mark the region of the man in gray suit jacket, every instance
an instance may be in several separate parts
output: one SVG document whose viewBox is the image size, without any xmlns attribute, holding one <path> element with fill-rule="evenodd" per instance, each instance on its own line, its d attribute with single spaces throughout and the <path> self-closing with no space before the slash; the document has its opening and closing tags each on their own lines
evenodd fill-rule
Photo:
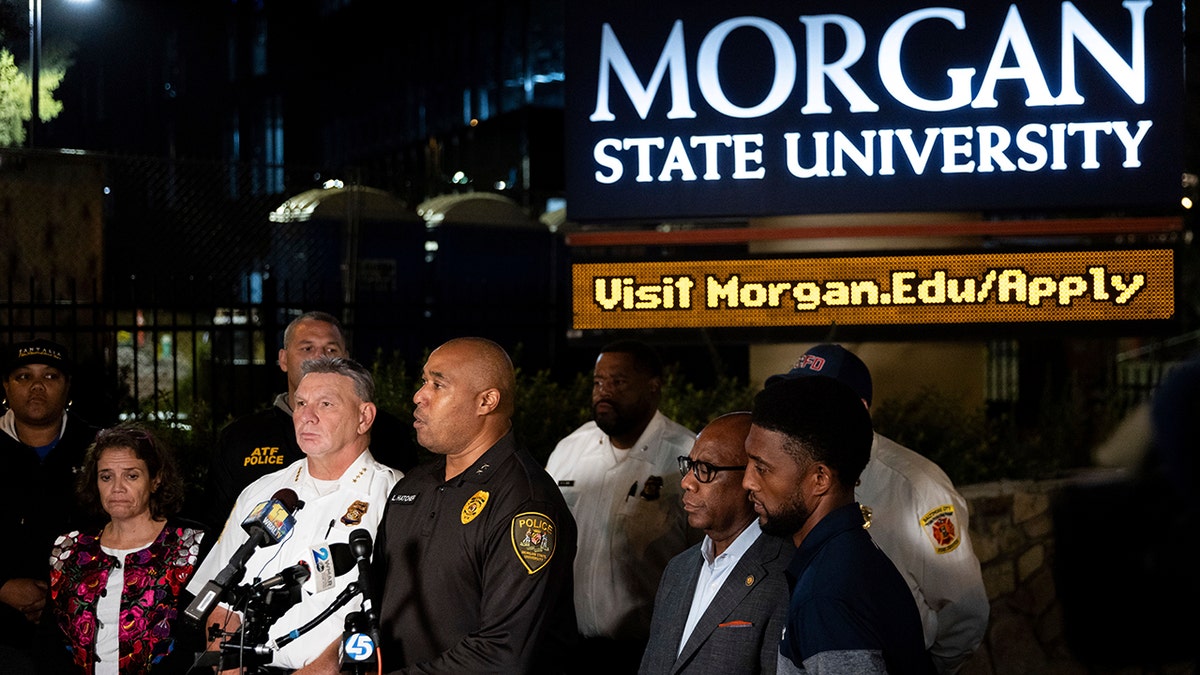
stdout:
<svg viewBox="0 0 1200 675">
<path fill-rule="evenodd" d="M 789 596 L 784 571 L 794 552 L 792 541 L 761 533 L 758 518 L 741 483 L 748 459 L 743 446 L 752 422 L 748 412 L 733 412 L 715 419 L 698 435 L 689 457 L 679 457 L 684 506 L 690 526 L 705 531 L 703 541 L 673 558 L 665 569 L 657 591 L 648 644 L 639 668 L 642 675 L 713 673 L 717 675 L 775 673 Z"/>
</svg>

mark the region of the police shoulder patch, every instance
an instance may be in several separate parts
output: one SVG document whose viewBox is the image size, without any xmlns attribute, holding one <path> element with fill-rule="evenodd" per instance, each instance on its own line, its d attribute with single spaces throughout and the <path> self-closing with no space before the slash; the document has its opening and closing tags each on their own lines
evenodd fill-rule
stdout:
<svg viewBox="0 0 1200 675">
<path fill-rule="evenodd" d="M 525 512 L 515 516 L 511 523 L 510 532 L 514 550 L 520 562 L 530 574 L 535 574 L 549 563 L 554 553 L 556 544 L 556 530 L 554 522 L 549 516 L 536 512 Z"/>
<path fill-rule="evenodd" d="M 955 518 L 955 510 L 953 504 L 945 504 L 932 509 L 920 518 L 920 525 L 928 537 L 936 553 L 941 554 L 948 553 L 956 549 L 961 542 L 958 528 Z"/>
</svg>

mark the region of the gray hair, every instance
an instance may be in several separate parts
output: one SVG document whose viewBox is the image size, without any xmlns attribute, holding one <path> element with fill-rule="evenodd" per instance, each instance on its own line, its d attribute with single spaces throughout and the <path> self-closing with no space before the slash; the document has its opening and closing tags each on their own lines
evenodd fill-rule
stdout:
<svg viewBox="0 0 1200 675">
<path fill-rule="evenodd" d="M 302 362 L 301 368 L 304 376 L 313 373 L 326 373 L 340 375 L 350 378 L 353 383 L 355 393 L 362 401 L 374 403 L 375 385 L 371 372 L 352 358 L 339 356 L 333 357 L 326 356 Z"/>
</svg>

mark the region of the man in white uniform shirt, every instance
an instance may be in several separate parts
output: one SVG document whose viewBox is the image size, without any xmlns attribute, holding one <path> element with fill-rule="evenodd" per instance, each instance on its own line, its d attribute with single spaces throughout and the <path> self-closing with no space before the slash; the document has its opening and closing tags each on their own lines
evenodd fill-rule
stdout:
<svg viewBox="0 0 1200 675">
<path fill-rule="evenodd" d="M 868 463 L 855 490 L 855 499 L 870 512 L 868 518 L 870 536 L 900 570 L 914 596 L 920 613 L 927 647 L 940 674 L 954 673 L 969 659 L 986 635 L 990 607 L 978 559 L 974 553 L 968 529 L 968 506 L 943 470 L 929 459 L 876 433 Z M 870 371 L 860 358 L 839 345 L 821 344 L 806 351 L 788 373 L 769 377 L 766 387 L 778 381 L 810 376 L 826 376 L 850 386 L 870 409 L 873 387 Z"/>
<path fill-rule="evenodd" d="M 648 638 L 654 598 L 661 574 L 670 559 L 701 538 L 698 532 L 688 527 L 676 474 L 679 456 L 689 454 L 696 435 L 658 411 L 662 384 L 662 362 L 651 346 L 635 341 L 617 341 L 602 348 L 595 365 L 592 397 L 593 419 L 559 442 L 547 461 L 546 470 L 555 479 L 578 525 L 578 550 L 575 561 L 575 604 L 581 640 L 578 662 L 582 672 L 635 673 Z"/>
<path fill-rule="evenodd" d="M 368 448 L 369 431 L 375 418 L 374 385 L 370 372 L 349 358 L 324 357 L 303 363 L 304 374 L 295 393 L 294 422 L 298 444 L 307 457 L 252 482 L 239 495 L 221 538 L 199 567 L 187 588 L 195 595 L 228 564 L 233 554 L 250 538 L 240 525 L 256 505 L 271 499 L 281 488 L 295 491 L 304 506 L 295 514 L 295 526 L 278 544 L 258 548 L 245 564 L 245 581 L 270 577 L 304 560 L 314 571 L 301 587 L 300 601 L 284 612 L 267 630 L 272 641 L 302 627 L 331 606 L 339 594 L 358 577 L 356 567 L 332 579 L 316 572 L 313 549 L 348 542 L 351 531 L 365 527 L 373 538 L 391 490 L 401 474 L 375 460 Z M 361 608 L 361 598 L 355 598 L 303 635 L 274 652 L 268 666 L 304 674 L 338 671 L 338 646 L 344 630 L 346 614 Z M 243 617 L 223 602 L 215 608 L 205 625 L 218 624 L 227 634 L 237 631 Z M 209 642 L 209 650 L 219 650 L 220 638 Z M 236 672 L 237 662 L 223 664 L 228 672 Z"/>
<path fill-rule="evenodd" d="M 690 525 L 705 532 L 704 540 L 675 557 L 667 566 L 657 592 L 649 640 L 639 671 L 642 675 L 684 674 L 753 675 L 776 672 L 780 638 L 787 618 L 789 590 L 784 571 L 796 552 L 792 540 L 763 533 L 755 511 L 741 482 L 748 462 L 745 444 L 751 425 L 750 412 L 733 412 L 714 419 L 699 434 L 689 456 L 679 457 L 684 506 Z"/>
</svg>

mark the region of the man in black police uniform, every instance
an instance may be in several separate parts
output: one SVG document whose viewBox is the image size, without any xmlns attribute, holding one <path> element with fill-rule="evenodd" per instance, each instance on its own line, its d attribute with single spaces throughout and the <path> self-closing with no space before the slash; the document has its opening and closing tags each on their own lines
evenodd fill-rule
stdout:
<svg viewBox="0 0 1200 675">
<path fill-rule="evenodd" d="M 304 457 L 297 443 L 292 417 L 295 392 L 302 375 L 302 364 L 306 361 L 325 356 L 347 356 L 347 344 L 340 322 L 329 313 L 312 311 L 297 317 L 285 328 L 283 345 L 278 354 L 278 366 L 287 375 L 288 389 L 276 397 L 271 407 L 234 420 L 222 430 L 208 468 L 205 495 L 196 518 L 217 531 L 221 529 L 240 491 L 259 477 L 280 469 Z M 410 431 L 395 416 L 379 410 L 371 431 L 370 451 L 377 460 L 392 468 L 407 471 L 417 464 L 417 454 Z"/>
<path fill-rule="evenodd" d="M 571 671 L 567 654 L 574 636 L 573 571 L 577 534 L 574 520 L 556 484 L 529 453 L 517 448 L 512 431 L 515 378 L 510 358 L 498 344 L 481 338 L 458 338 L 432 351 L 422 373 L 423 385 L 414 396 L 417 442 L 439 456 L 407 473 L 392 489 L 375 544 L 373 588 L 378 590 L 383 672 L 408 668 L 425 673 L 544 673 Z"/>
</svg>

